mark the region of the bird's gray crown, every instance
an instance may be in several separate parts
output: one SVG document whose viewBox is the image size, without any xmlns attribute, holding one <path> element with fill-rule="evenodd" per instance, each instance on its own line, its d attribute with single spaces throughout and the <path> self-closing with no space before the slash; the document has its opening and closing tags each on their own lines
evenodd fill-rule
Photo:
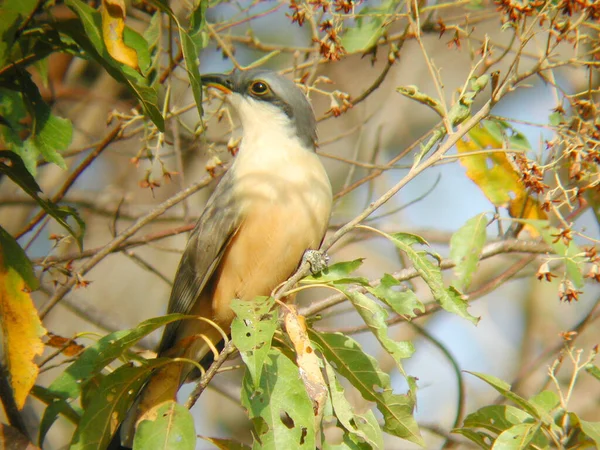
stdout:
<svg viewBox="0 0 600 450">
<path fill-rule="evenodd" d="M 290 119 L 295 126 L 298 137 L 307 148 L 315 148 L 317 140 L 315 116 L 311 106 L 301 89 L 292 81 L 273 71 L 262 69 L 253 69 L 244 71 L 236 70 L 229 75 L 215 74 L 202 75 L 203 84 L 219 85 L 226 89 L 257 101 L 267 102 L 281 109 Z"/>
</svg>

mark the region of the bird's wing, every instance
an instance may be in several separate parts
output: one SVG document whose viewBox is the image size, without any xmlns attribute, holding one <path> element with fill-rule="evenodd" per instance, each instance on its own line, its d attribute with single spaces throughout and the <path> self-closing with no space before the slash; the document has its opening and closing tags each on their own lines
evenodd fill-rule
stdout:
<svg viewBox="0 0 600 450">
<path fill-rule="evenodd" d="M 235 234 L 241 222 L 241 215 L 239 210 L 236 206 L 232 188 L 232 177 L 229 170 L 224 176 L 210 198 L 189 239 L 178 268 L 169 301 L 168 313 L 175 313 L 188 314 L 217 267 L 224 252 L 230 240 Z M 174 322 L 167 325 L 163 334 L 159 348 L 159 354 L 173 346 L 176 334 L 181 322 Z"/>
</svg>

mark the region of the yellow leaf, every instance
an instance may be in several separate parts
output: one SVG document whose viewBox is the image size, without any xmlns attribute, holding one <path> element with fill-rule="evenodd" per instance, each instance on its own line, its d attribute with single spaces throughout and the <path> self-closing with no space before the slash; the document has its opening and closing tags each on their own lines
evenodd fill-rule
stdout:
<svg viewBox="0 0 600 450">
<path fill-rule="evenodd" d="M 546 219 L 547 215 L 541 208 L 538 202 L 528 194 L 526 187 L 522 182 L 520 174 L 508 159 L 505 152 L 494 151 L 470 155 L 466 154 L 487 149 L 499 150 L 503 148 L 503 143 L 490 133 L 482 124 L 470 130 L 466 139 L 457 141 L 457 152 L 466 156 L 459 159 L 461 163 L 466 169 L 467 176 L 478 185 L 484 194 L 495 206 L 508 208 L 510 216 L 515 218 L 536 219 Z M 535 229 L 527 226 L 528 231 L 534 235 L 538 235 Z"/>
<path fill-rule="evenodd" d="M 467 176 L 477 184 L 486 196 L 496 207 L 507 207 L 512 198 L 518 198 L 526 194 L 525 189 L 520 180 L 520 176 L 512 166 L 504 152 L 492 152 L 470 155 L 460 158 L 460 162 L 466 169 Z M 493 136 L 482 126 L 476 126 L 468 134 L 468 140 L 458 140 L 457 145 L 458 154 L 462 154 L 489 149 L 502 149 L 502 143 Z"/>
<path fill-rule="evenodd" d="M 25 283 L 17 271 L 10 267 L 5 266 L 2 253 L 0 250 L 0 315 L 2 319 L 2 334 L 5 358 L 11 378 L 11 383 L 16 403 L 19 409 L 23 408 L 26 398 L 34 384 L 39 371 L 34 361 L 34 356 L 42 354 L 44 347 L 41 338 L 46 332 L 42 325 L 30 296 L 26 289 Z"/>
<path fill-rule="evenodd" d="M 133 48 L 129 47 L 124 43 L 123 36 L 125 25 L 125 21 L 126 9 L 124 0 L 102 0 L 102 33 L 105 44 L 110 55 L 116 60 L 136 70 L 139 69 L 137 53 Z"/>
</svg>

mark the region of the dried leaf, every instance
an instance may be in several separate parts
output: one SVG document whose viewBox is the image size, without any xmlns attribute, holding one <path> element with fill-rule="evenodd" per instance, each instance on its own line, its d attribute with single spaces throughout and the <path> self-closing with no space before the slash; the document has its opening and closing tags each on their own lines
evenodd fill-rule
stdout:
<svg viewBox="0 0 600 450">
<path fill-rule="evenodd" d="M 304 383 L 307 392 L 313 403 L 317 426 L 321 421 L 326 400 L 327 398 L 327 387 L 321 371 L 321 364 L 308 337 L 306 325 L 304 317 L 297 314 L 294 307 L 290 305 L 284 312 L 284 318 L 285 328 L 289 337 L 293 344 L 296 352 L 296 362 L 299 369 L 300 377 Z"/>
<path fill-rule="evenodd" d="M 124 36 L 126 9 L 124 0 L 102 0 L 102 32 L 104 41 L 109 54 L 116 60 L 134 69 L 139 69 L 138 58 L 136 51 L 124 43 Z"/>
<path fill-rule="evenodd" d="M 73 339 L 63 337 L 52 333 L 48 333 L 49 338 L 46 345 L 51 347 L 61 349 L 61 353 L 68 357 L 75 356 L 82 352 L 85 348 L 84 346 L 79 344 Z"/>
<path fill-rule="evenodd" d="M 42 325 L 22 277 L 15 269 L 5 264 L 5 258 L 4 251 L 0 251 L 0 317 L 2 317 L 2 337 L 4 348 L 4 353 L 11 380 L 11 386 L 13 390 L 16 404 L 19 409 L 23 408 L 27 396 L 34 385 L 39 371 L 38 367 L 34 362 L 35 356 L 42 354 L 44 347 L 41 338 L 46 332 Z"/>
</svg>

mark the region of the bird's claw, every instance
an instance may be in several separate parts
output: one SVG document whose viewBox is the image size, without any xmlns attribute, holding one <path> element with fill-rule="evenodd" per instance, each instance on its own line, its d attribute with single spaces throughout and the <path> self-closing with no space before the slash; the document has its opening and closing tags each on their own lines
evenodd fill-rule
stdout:
<svg viewBox="0 0 600 450">
<path fill-rule="evenodd" d="M 329 257 L 326 252 L 312 249 L 309 249 L 304 252 L 302 259 L 302 263 L 307 262 L 309 263 L 311 273 L 314 275 L 322 271 L 328 267 Z"/>
</svg>

